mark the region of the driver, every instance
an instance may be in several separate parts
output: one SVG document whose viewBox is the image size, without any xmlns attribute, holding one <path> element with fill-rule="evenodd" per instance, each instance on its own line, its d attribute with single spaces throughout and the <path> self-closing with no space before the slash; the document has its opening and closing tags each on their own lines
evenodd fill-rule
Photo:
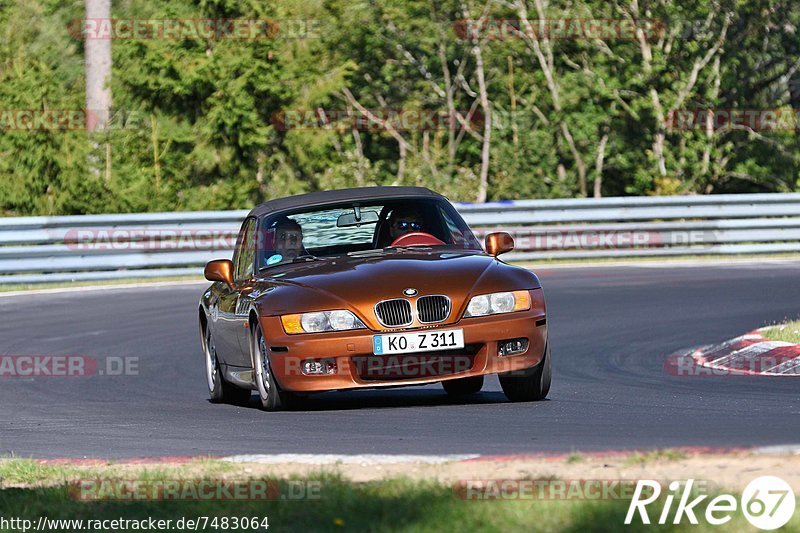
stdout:
<svg viewBox="0 0 800 533">
<path fill-rule="evenodd" d="M 392 242 L 399 237 L 408 233 L 423 231 L 423 225 L 418 211 L 414 209 L 401 207 L 393 211 L 390 216 L 390 220 L 389 231 Z"/>
<path fill-rule="evenodd" d="M 274 223 L 272 229 L 274 232 L 274 250 L 269 258 L 267 258 L 267 264 L 270 265 L 280 262 L 291 262 L 304 253 L 302 228 L 297 222 L 285 217 L 283 217 Z"/>
</svg>

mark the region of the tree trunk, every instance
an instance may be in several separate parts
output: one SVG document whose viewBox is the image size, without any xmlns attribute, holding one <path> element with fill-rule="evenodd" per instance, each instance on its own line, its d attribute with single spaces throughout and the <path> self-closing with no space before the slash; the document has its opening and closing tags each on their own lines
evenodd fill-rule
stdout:
<svg viewBox="0 0 800 533">
<path fill-rule="evenodd" d="M 595 163 L 595 174 L 593 188 L 593 195 L 596 199 L 602 197 L 602 176 L 606 146 L 608 141 L 609 134 L 605 133 L 599 142 L 597 155 Z"/>
<path fill-rule="evenodd" d="M 480 45 L 475 45 L 473 51 L 476 61 L 476 71 L 479 88 L 479 92 L 481 105 L 484 115 L 484 126 L 481 155 L 481 166 L 479 187 L 476 202 L 481 203 L 486 202 L 488 193 L 488 177 L 490 161 L 492 115 L 485 78 L 483 60 Z"/>
<path fill-rule="evenodd" d="M 85 112 L 87 129 L 89 133 L 105 131 L 109 126 L 112 97 L 110 85 L 112 64 L 111 53 L 111 38 L 99 38 L 94 34 L 87 32 L 84 36 L 85 46 L 86 108 Z M 111 21 L 111 0 L 85 0 L 86 19 L 98 21 L 98 25 L 103 21 Z M 110 181 L 110 159 L 111 151 L 110 146 L 107 142 L 105 149 L 106 156 L 105 173 L 106 182 Z M 95 174 L 99 176 L 101 166 L 98 161 L 89 160 L 90 168 Z M 95 145 L 96 150 L 100 145 Z"/>
<path fill-rule="evenodd" d="M 153 157 L 155 184 L 156 195 L 160 193 L 161 183 L 161 168 L 159 148 L 158 125 L 155 114 L 151 114 L 151 138 Z"/>
<path fill-rule="evenodd" d="M 111 57 L 111 38 L 100 38 L 87 32 L 85 36 L 86 111 L 91 117 L 87 125 L 90 132 L 101 131 L 108 126 L 112 95 L 110 86 L 112 62 Z M 111 20 L 111 0 L 85 0 L 86 19 L 94 19 Z"/>
<path fill-rule="evenodd" d="M 507 55 L 507 60 L 509 79 L 508 83 L 510 103 L 510 119 L 509 119 L 512 132 L 512 143 L 515 163 L 518 163 L 519 153 L 518 155 L 519 141 L 518 128 L 516 120 L 516 99 L 514 75 L 513 63 L 513 59 L 511 55 Z"/>
</svg>

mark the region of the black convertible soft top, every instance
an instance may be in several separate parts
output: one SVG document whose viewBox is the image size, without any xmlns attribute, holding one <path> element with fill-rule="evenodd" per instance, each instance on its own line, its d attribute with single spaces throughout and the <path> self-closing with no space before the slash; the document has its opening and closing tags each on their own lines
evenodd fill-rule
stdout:
<svg viewBox="0 0 800 533">
<path fill-rule="evenodd" d="M 374 187 L 364 187 L 315 192 L 270 200 L 255 207 L 248 215 L 258 217 L 269 214 L 292 210 L 360 200 L 366 201 L 377 200 L 407 198 L 432 198 L 445 199 L 445 197 L 425 187 L 399 186 L 378 186 Z"/>
</svg>

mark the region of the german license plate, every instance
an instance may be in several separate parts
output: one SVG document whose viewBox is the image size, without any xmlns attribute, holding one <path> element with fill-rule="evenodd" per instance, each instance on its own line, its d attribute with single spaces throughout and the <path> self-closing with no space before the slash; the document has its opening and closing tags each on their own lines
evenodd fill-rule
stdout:
<svg viewBox="0 0 800 533">
<path fill-rule="evenodd" d="M 452 330 L 436 330 L 420 332 L 377 335 L 373 336 L 373 354 L 378 355 L 433 351 L 462 348 L 464 347 L 463 329 L 454 329 Z"/>
</svg>

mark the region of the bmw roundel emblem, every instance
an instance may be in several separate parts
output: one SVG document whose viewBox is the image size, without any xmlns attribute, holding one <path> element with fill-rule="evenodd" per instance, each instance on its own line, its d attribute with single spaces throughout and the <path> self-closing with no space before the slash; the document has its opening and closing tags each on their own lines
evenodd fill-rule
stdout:
<svg viewBox="0 0 800 533">
<path fill-rule="evenodd" d="M 408 288 L 403 291 L 403 293 L 404 295 L 409 296 L 414 296 L 418 294 L 418 292 L 416 289 L 412 288 Z"/>
</svg>

